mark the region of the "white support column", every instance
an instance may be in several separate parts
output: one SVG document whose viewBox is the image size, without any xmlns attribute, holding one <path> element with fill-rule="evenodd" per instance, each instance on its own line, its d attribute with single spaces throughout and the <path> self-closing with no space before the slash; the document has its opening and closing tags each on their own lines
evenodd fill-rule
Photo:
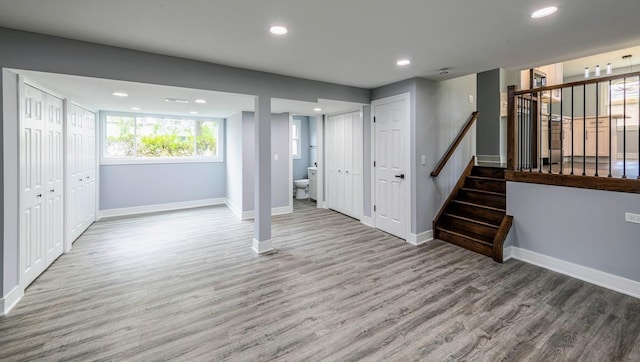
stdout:
<svg viewBox="0 0 640 362">
<path fill-rule="evenodd" d="M 254 219 L 254 229 L 253 250 L 259 254 L 267 253 L 273 250 L 271 236 L 271 98 L 268 96 L 260 95 L 255 98 L 255 183 L 254 208 L 255 212 Z"/>
</svg>

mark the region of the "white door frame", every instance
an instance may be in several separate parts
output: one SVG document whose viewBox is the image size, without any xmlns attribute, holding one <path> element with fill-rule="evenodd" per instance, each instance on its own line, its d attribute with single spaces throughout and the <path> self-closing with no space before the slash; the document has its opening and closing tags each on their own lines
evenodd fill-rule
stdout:
<svg viewBox="0 0 640 362">
<path fill-rule="evenodd" d="M 316 198 L 317 208 L 326 208 L 326 205 L 324 201 L 324 166 L 325 168 L 324 159 L 324 122 L 325 116 L 321 114 L 315 116 L 316 120 L 316 160 L 317 164 L 316 185 Z"/>
<path fill-rule="evenodd" d="M 406 164 L 405 177 L 409 184 L 405 193 L 404 208 L 406 222 L 407 220 L 404 238 L 408 243 L 412 235 L 411 228 L 412 216 L 411 207 L 412 185 L 413 181 L 412 176 L 411 151 L 411 146 L 410 124 L 411 115 L 410 92 L 397 95 L 375 100 L 371 102 L 370 120 L 371 140 L 371 162 L 370 166 L 371 174 L 371 210 L 372 226 L 376 229 L 376 214 L 374 210 L 376 203 L 376 196 L 375 169 L 373 163 L 375 160 L 376 140 L 374 119 L 376 106 L 399 101 L 405 101 L 405 111 L 407 116 L 403 126 L 406 129 L 404 142 L 407 146 L 405 149 L 405 156 Z"/>
<path fill-rule="evenodd" d="M 292 137 L 293 114 L 289 113 L 288 132 L 288 142 L 289 148 L 288 146 L 289 153 L 288 151 L 289 169 L 289 175 L 288 179 L 289 181 L 288 190 L 289 200 L 288 207 L 291 214 L 293 211 L 293 186 L 294 188 L 293 179 L 293 168 Z"/>
</svg>

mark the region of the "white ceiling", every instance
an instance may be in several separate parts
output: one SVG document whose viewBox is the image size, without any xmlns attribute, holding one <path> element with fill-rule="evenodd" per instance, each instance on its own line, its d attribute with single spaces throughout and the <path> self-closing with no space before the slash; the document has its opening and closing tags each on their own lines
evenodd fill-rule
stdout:
<svg viewBox="0 0 640 362">
<path fill-rule="evenodd" d="M 12 69 L 17 73 L 40 86 L 62 97 L 69 98 L 78 104 L 95 111 L 104 110 L 124 112 L 132 112 L 186 116 L 225 118 L 243 111 L 254 111 L 254 96 L 185 88 L 76 76 Z M 339 113 L 359 109 L 360 104 L 347 102 L 320 99 L 317 103 L 305 102 L 282 99 L 272 99 L 272 113 L 279 113 L 289 112 L 293 114 L 308 115 Z M 189 100 L 188 104 L 166 102 L 166 98 Z M 126 92 L 129 97 L 118 97 L 111 95 L 115 92 Z M 194 103 L 195 99 L 204 99 L 208 103 L 204 104 Z M 323 112 L 314 112 L 315 107 L 321 108 Z M 139 111 L 131 109 L 138 106 Z M 197 114 L 191 114 L 194 110 Z"/>
<path fill-rule="evenodd" d="M 441 1 L 429 0 L 238 0 L 232 1 L 178 0 L 55 0 L 0 0 L 0 26 L 55 35 L 64 37 L 300 77 L 369 88 L 416 76 L 439 79 L 437 70 L 443 67 L 451 68 L 448 78 L 496 68 L 517 69 L 568 60 L 640 44 L 638 26 L 639 0 L 490 0 L 480 1 L 458 0 Z M 547 5 L 559 6 L 558 13 L 548 18 L 533 20 L 528 16 L 534 10 Z M 282 37 L 271 36 L 267 30 L 275 22 L 289 27 L 289 35 Z M 402 69 L 394 64 L 399 57 L 409 57 L 413 63 Z"/>
</svg>

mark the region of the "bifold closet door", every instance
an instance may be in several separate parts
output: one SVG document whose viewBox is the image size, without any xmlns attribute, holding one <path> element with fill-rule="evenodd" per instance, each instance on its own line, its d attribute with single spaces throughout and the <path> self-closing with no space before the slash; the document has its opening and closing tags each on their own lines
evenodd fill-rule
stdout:
<svg viewBox="0 0 640 362">
<path fill-rule="evenodd" d="M 20 102 L 21 121 L 20 148 L 20 229 L 19 233 L 20 247 L 20 285 L 25 288 L 52 263 L 63 251 L 63 219 L 64 211 L 63 196 L 64 171 L 63 158 L 63 129 L 62 100 L 28 84 L 23 84 Z"/>
<path fill-rule="evenodd" d="M 345 114 L 337 115 L 328 117 L 325 125 L 326 133 L 325 141 L 326 147 L 328 175 L 327 190 L 328 195 L 327 199 L 328 207 L 335 210 L 356 218 L 362 218 L 363 199 L 362 192 L 363 145 L 362 120 L 360 112 L 353 112 Z"/>
<path fill-rule="evenodd" d="M 74 104 L 69 104 L 67 128 L 67 175 L 68 179 L 67 222 L 68 234 L 71 241 L 75 241 L 95 220 L 96 192 L 96 114 Z"/>
</svg>

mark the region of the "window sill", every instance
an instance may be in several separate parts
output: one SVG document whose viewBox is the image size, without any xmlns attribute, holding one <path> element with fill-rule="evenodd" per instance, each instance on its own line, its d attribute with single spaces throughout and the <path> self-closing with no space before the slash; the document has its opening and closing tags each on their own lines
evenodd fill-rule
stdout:
<svg viewBox="0 0 640 362">
<path fill-rule="evenodd" d="M 122 165 L 149 164 L 175 164 L 198 163 L 221 163 L 225 161 L 221 158 L 216 158 L 186 158 L 182 159 L 172 158 L 144 159 L 102 159 L 99 166 Z"/>
</svg>

